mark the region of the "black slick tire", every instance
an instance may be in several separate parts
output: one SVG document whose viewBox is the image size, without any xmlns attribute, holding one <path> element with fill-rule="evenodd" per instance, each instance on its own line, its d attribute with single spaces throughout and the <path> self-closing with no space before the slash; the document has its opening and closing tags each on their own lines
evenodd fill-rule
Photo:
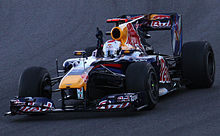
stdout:
<svg viewBox="0 0 220 136">
<path fill-rule="evenodd" d="M 214 82 L 215 74 L 215 63 L 214 54 L 211 45 L 206 41 L 193 41 L 195 42 L 190 42 L 184 43 L 182 51 L 182 69 L 183 73 L 182 74 L 184 79 L 186 83 L 185 83 L 187 88 L 208 88 L 212 86 Z"/>
<path fill-rule="evenodd" d="M 136 62 L 129 65 L 126 71 L 126 88 L 127 92 L 133 93 L 138 92 L 145 91 L 146 93 L 146 98 L 145 96 L 147 107 L 144 109 L 150 110 L 154 108 L 158 102 L 159 98 L 158 81 L 157 76 L 155 70 L 151 64 L 144 62 Z"/>
<path fill-rule="evenodd" d="M 51 82 L 50 76 L 48 72 L 45 68 L 39 67 L 29 67 L 31 68 L 27 68 L 22 74 L 19 81 L 19 97 L 45 97 L 50 99 L 52 95 L 52 91 Z"/>
</svg>

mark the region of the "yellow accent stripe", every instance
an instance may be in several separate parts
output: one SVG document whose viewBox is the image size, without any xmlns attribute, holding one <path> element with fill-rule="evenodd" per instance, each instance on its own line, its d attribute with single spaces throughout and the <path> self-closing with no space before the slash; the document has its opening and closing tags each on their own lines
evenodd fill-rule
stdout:
<svg viewBox="0 0 220 136">
<path fill-rule="evenodd" d="M 83 80 L 80 75 L 69 75 L 65 77 L 63 78 L 65 79 L 62 79 L 59 85 L 59 89 L 74 88 L 80 88 L 84 86 L 85 91 L 86 89 L 86 84 Z"/>
</svg>

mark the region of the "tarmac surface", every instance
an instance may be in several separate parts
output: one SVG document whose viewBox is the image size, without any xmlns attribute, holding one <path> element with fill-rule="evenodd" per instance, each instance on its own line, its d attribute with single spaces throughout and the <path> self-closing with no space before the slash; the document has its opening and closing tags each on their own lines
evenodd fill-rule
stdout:
<svg viewBox="0 0 220 136">
<path fill-rule="evenodd" d="M 216 136 L 220 135 L 220 89 L 220 73 L 220 64 L 219 60 L 220 54 L 220 28 L 219 24 L 220 20 L 220 1 L 216 0 L 196 0 L 192 1 L 174 0 L 92 0 L 64 0 L 60 1 L 50 0 L 0 0 L 0 7 L 0 82 L 0 136 L 7 136 L 15 135 L 26 136 L 33 135 L 50 136 L 58 136 L 62 135 L 69 136 L 87 136 L 124 135 L 130 136 L 138 135 L 161 136 Z M 206 40 L 211 43 L 215 53 L 216 65 L 216 73 L 215 82 L 212 88 L 208 89 L 200 89 L 194 90 L 182 89 L 167 95 L 160 98 L 160 102 L 155 109 L 151 111 L 135 112 L 122 112 L 106 113 L 86 112 L 49 114 L 44 116 L 25 116 L 3 117 L 4 112 L 9 111 L 9 100 L 18 94 L 18 80 L 20 75 L 25 68 L 32 66 L 42 66 L 48 69 L 51 75 L 55 75 L 55 59 L 58 58 L 61 67 L 62 62 L 66 59 L 72 57 L 72 52 L 76 49 L 84 49 L 85 47 L 97 45 L 95 35 L 97 25 L 104 32 L 111 29 L 112 25 L 105 23 L 106 19 L 120 15 L 127 14 L 150 13 L 152 12 L 176 12 L 183 15 L 183 38 L 184 42 L 202 40 Z M 170 52 L 170 34 L 166 32 L 155 32 L 151 34 L 153 38 L 149 41 L 155 49 L 165 53 Z M 105 36 L 105 40 L 109 38 Z"/>
</svg>

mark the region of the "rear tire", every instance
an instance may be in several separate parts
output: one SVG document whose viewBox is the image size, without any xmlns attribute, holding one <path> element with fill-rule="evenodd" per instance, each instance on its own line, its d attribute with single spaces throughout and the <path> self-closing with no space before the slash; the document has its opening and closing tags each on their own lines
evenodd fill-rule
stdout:
<svg viewBox="0 0 220 136">
<path fill-rule="evenodd" d="M 19 81 L 19 97 L 45 97 L 50 99 L 52 95 L 52 89 L 50 76 L 48 72 L 45 68 L 39 67 L 29 67 L 31 68 L 27 68 L 22 74 Z"/>
<path fill-rule="evenodd" d="M 182 64 L 183 78 L 186 82 L 186 87 L 189 88 L 209 88 L 213 85 L 214 81 L 215 73 L 215 63 L 214 54 L 211 45 L 206 41 L 196 41 L 194 42 L 188 42 L 183 45 L 182 54 Z"/>
<path fill-rule="evenodd" d="M 129 65 L 126 72 L 126 88 L 127 92 L 131 92 L 132 93 L 145 91 L 146 93 L 146 102 L 144 102 L 148 105 L 145 109 L 151 110 L 152 109 L 155 107 L 159 100 L 159 95 L 158 82 L 157 75 L 152 65 L 148 63 L 144 62 L 136 62 Z"/>
</svg>

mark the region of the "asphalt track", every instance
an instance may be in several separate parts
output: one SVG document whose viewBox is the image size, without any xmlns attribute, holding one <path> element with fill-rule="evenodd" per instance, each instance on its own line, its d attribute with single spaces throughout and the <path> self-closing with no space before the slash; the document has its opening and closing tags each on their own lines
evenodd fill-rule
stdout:
<svg viewBox="0 0 220 136">
<path fill-rule="evenodd" d="M 67 136 L 94 135 L 100 136 L 109 135 L 126 135 L 173 136 L 216 136 L 220 135 L 220 84 L 220 76 L 219 72 L 220 66 L 219 60 L 220 54 L 220 13 L 220 0 L 183 0 L 98 0 L 64 0 L 60 1 L 50 0 L 1 0 L 0 3 L 0 99 L 0 136 L 6 136 L 17 135 L 24 136 L 28 135 L 54 136 L 63 135 Z M 215 53 L 216 63 L 216 72 L 215 83 L 213 87 L 209 89 L 200 89 L 194 90 L 182 89 L 160 98 L 160 102 L 154 110 L 150 111 L 134 113 L 97 113 L 85 112 L 53 114 L 42 116 L 25 116 L 3 117 L 3 113 L 9 110 L 8 104 L 10 99 L 14 96 L 18 94 L 17 87 L 19 75 L 25 68 L 33 65 L 46 67 L 52 75 L 55 75 L 55 59 L 58 58 L 60 62 L 72 56 L 73 49 L 81 49 L 88 46 L 92 46 L 96 44 L 95 34 L 97 25 L 104 31 L 111 29 L 111 25 L 106 24 L 105 19 L 123 14 L 148 13 L 152 12 L 177 12 L 183 15 L 183 37 L 184 41 L 203 40 L 209 41 L 212 45 Z M 162 52 L 169 52 L 170 46 L 169 33 L 165 32 L 160 33 L 156 32 L 152 34 L 153 39 L 149 41 L 154 47 Z"/>
</svg>

